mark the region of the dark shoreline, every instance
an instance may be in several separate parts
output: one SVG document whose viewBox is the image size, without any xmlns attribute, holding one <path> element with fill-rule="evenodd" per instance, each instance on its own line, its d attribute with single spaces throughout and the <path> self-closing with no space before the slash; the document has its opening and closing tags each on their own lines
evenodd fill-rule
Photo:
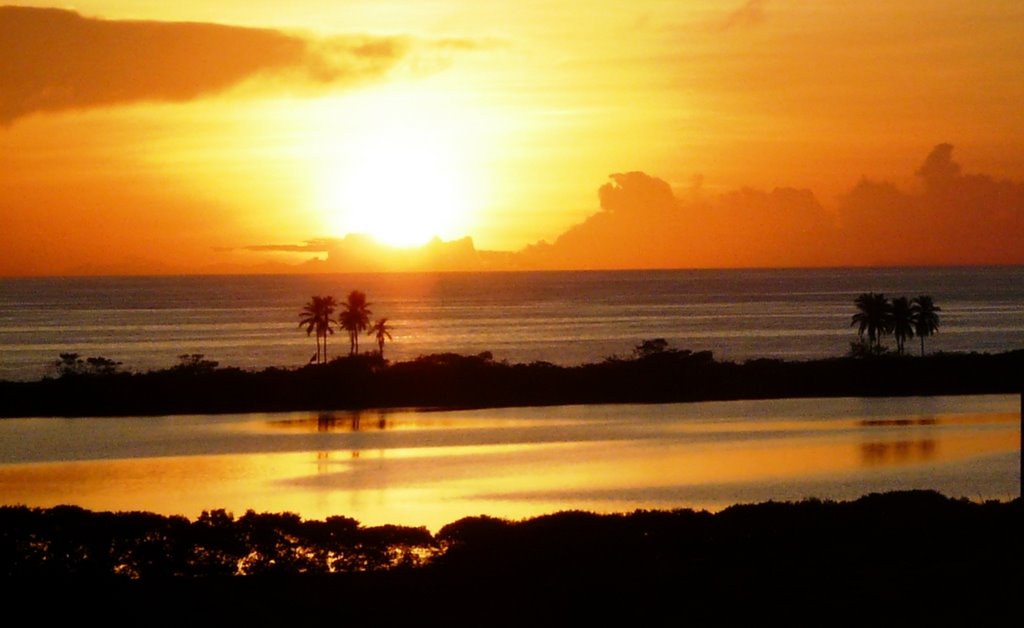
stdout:
<svg viewBox="0 0 1024 628">
<path fill-rule="evenodd" d="M 50 509 L 0 508 L 0 547 L 3 590 L 20 604 L 32 596 L 51 600 L 55 594 L 76 617 L 95 615 L 117 623 L 158 611 L 157 621 L 222 618 L 263 622 L 270 618 L 326 618 L 363 624 L 434 623 L 541 624 L 581 617 L 656 621 L 692 619 L 719 622 L 776 615 L 820 623 L 936 619 L 993 620 L 1016 607 L 1023 574 L 1022 501 L 977 503 L 951 499 L 927 490 L 867 495 L 851 502 L 811 501 L 734 506 L 715 514 L 690 510 L 640 511 L 616 516 L 567 511 L 516 522 L 474 516 L 448 524 L 434 536 L 422 528 L 362 527 L 352 520 L 303 521 L 293 515 L 212 516 L 194 521 L 145 513 L 95 513 L 67 506 Z M 431 552 L 427 560 L 403 560 L 415 546 Z M 230 575 L 240 560 L 251 567 L 249 576 Z M 332 561 L 325 556 L 341 557 L 339 573 L 324 573 Z"/>
<path fill-rule="evenodd" d="M 616 516 L 564 511 L 515 523 L 483 516 L 454 521 L 433 536 L 425 528 L 366 527 L 340 516 L 333 532 L 322 522 L 304 522 L 287 513 L 245 516 L 197 530 L 185 519 L 142 513 L 92 513 L 79 508 L 36 509 L 0 506 L 0 582 L 12 608 L 49 609 L 49 615 L 114 623 L 251 622 L 335 621 L 363 625 L 562 625 L 582 619 L 596 622 L 725 624 L 778 618 L 791 624 L 964 622 L 992 624 L 1017 606 L 1024 579 L 1022 501 L 974 503 L 925 490 L 868 495 L 849 502 L 817 501 L 736 505 L 721 512 L 641 511 Z M 298 369 L 175 368 L 140 374 L 77 374 L 31 382 L 0 382 L 1 416 L 111 416 L 297 410 L 323 411 L 380 407 L 448 408 L 596 403 L 636 403 L 805 397 L 1020 394 L 1024 377 L 1024 350 L 995 354 L 940 354 L 924 357 L 781 361 L 717 362 L 707 353 L 670 351 L 646 357 L 569 367 L 496 363 L 487 356 L 436 355 L 390 365 L 366 355 Z M 296 549 L 303 539 L 335 545 L 326 551 L 353 557 L 351 569 L 329 574 L 301 557 L 326 554 Z M 429 561 L 400 561 L 416 546 L 431 556 Z M 258 567 L 244 576 L 230 575 L 243 558 Z"/>
<path fill-rule="evenodd" d="M 913 357 L 838 358 L 803 361 L 760 359 L 739 363 L 715 361 L 710 352 L 668 351 L 638 358 L 619 359 L 568 367 L 547 363 L 513 364 L 493 361 L 487 353 L 476 356 L 439 354 L 391 364 L 369 355 L 342 358 L 325 365 L 288 369 L 270 368 L 258 371 L 193 364 L 144 373 L 77 373 L 31 382 L 0 381 L 0 417 L 57 417 L 235 413 L 308 410 L 319 411 L 393 407 L 462 408 L 611 403 L 649 403 L 786 398 L 1018 394 L 1024 391 L 1024 349 L 994 354 L 958 353 Z"/>
</svg>

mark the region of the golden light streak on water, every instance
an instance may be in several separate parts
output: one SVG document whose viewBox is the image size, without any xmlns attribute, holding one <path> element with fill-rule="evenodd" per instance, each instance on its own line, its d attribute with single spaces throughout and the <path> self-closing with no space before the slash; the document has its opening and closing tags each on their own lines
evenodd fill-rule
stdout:
<svg viewBox="0 0 1024 628">
<path fill-rule="evenodd" d="M 0 503 L 47 507 L 68 502 L 95 510 L 143 510 L 194 517 L 204 510 L 222 508 L 235 513 L 293 511 L 309 519 L 346 514 L 367 525 L 391 523 L 437 528 L 465 516 L 484 514 L 516 519 L 570 508 L 607 512 L 680 507 L 716 509 L 750 496 L 763 500 L 776 498 L 779 487 L 842 485 L 865 492 L 880 481 L 900 488 L 903 476 L 930 477 L 933 472 L 955 486 L 957 476 L 971 477 L 975 465 L 1019 452 L 1019 423 L 1016 414 L 996 412 L 867 424 L 861 419 L 832 421 L 742 420 L 669 426 L 680 438 L 666 438 L 663 431 L 647 437 L 578 441 L 517 442 L 501 444 L 394 446 L 384 439 L 369 448 L 173 456 L 0 465 Z M 406 428 L 466 436 L 468 431 L 491 429 L 502 423 L 471 415 L 465 423 L 445 416 L 395 414 L 397 424 L 413 416 Z M 567 420 L 506 422 L 510 435 L 527 426 L 562 429 L 577 423 Z M 227 430 L 280 430 L 282 426 L 263 421 L 225 425 Z M 316 431 L 316 425 L 301 422 L 288 426 L 303 432 Z M 596 422 L 587 429 L 599 433 L 604 427 Z M 967 488 L 959 496 L 974 496 Z"/>
</svg>

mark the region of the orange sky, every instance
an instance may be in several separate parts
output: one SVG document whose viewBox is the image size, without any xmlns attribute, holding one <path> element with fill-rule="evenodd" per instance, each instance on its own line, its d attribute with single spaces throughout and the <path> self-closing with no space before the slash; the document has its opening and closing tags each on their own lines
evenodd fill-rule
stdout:
<svg viewBox="0 0 1024 628">
<path fill-rule="evenodd" d="M 1024 5 L 1017 0 L 905 0 L 892 3 L 751 1 L 516 2 L 435 0 L 235 1 L 82 0 L 72 12 L 29 1 L 0 9 L 0 275 L 519 268 L 711 267 L 1024 262 Z"/>
</svg>

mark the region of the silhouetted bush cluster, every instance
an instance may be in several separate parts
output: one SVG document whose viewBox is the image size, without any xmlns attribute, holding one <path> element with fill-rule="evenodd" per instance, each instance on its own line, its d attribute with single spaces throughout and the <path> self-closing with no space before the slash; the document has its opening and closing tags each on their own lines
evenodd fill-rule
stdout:
<svg viewBox="0 0 1024 628">
<path fill-rule="evenodd" d="M 734 506 L 716 514 L 690 511 L 642 511 L 617 515 L 565 512 L 514 522 L 482 516 L 452 522 L 432 537 L 426 530 L 395 527 L 362 528 L 346 517 L 306 522 L 291 514 L 247 514 L 237 519 L 217 510 L 194 521 L 145 513 L 94 513 L 75 508 L 0 508 L 0 569 L 9 615 L 28 608 L 49 620 L 66 613 L 67 620 L 169 624 L 341 622 L 362 625 L 572 625 L 575 621 L 630 625 L 677 623 L 755 625 L 775 617 L 788 625 L 877 624 L 1004 624 L 1009 609 L 1017 607 L 1024 576 L 1021 500 L 978 504 L 917 491 L 870 495 L 853 502 L 810 501 Z"/>
<path fill-rule="evenodd" d="M 130 578 L 371 572 L 420 567 L 434 572 L 557 580 L 630 575 L 651 583 L 667 577 L 695 582 L 727 565 L 740 578 L 745 570 L 791 572 L 809 570 L 863 574 L 894 563 L 906 569 L 973 570 L 990 563 L 1011 564 L 1019 577 L 1022 553 L 1021 501 L 978 503 L 947 498 L 928 490 L 870 495 L 852 502 L 808 501 L 734 506 L 716 514 L 689 510 L 649 511 L 607 515 L 570 511 L 514 522 L 485 516 L 465 518 L 445 526 L 434 536 L 425 529 L 396 526 L 362 527 L 353 519 L 337 516 L 322 521 L 301 519 L 298 515 L 248 512 L 237 518 L 221 510 L 205 512 L 195 520 L 140 512 L 121 513 L 93 512 L 70 506 L 43 509 L 9 506 L 0 509 L 0 575 L 10 578 L 49 576 L 122 576 Z"/>
<path fill-rule="evenodd" d="M 248 575 L 359 572 L 420 565 L 437 552 L 437 544 L 427 529 L 396 526 L 362 527 L 352 518 L 336 516 L 323 521 L 303 520 L 293 513 L 256 513 L 250 510 L 238 519 L 222 510 L 204 512 L 194 522 L 180 516 L 164 516 L 143 512 L 115 513 L 90 511 L 71 506 L 42 509 L 13 506 L 0 507 L 0 577 L 110 576 L 145 577 Z"/>
<path fill-rule="evenodd" d="M 758 398 L 1018 393 L 1023 386 L 1024 350 L 993 354 L 938 354 L 914 358 L 880 357 L 870 360 L 839 358 L 792 362 L 765 358 L 741 363 L 715 361 L 710 351 L 694 352 L 641 344 L 633 358 L 609 358 L 601 362 L 576 366 L 557 366 L 549 363 L 511 364 L 494 360 L 487 352 L 472 357 L 450 353 L 430 355 L 392 364 L 375 355 L 366 354 L 335 358 L 330 363 L 293 369 L 270 368 L 258 371 L 219 367 L 199 356 L 184 356 L 180 365 L 164 370 L 140 373 L 68 370 L 60 378 L 48 378 L 35 382 L 0 382 L 0 416 L 152 415 L 182 413 L 223 413 L 263 411 L 356 409 L 370 407 L 465 407 L 696 401 Z"/>
</svg>

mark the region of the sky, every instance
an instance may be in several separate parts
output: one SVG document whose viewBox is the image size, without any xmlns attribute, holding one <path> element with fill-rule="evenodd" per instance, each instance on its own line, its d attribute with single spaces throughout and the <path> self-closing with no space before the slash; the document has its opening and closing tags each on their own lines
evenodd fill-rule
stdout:
<svg viewBox="0 0 1024 628">
<path fill-rule="evenodd" d="M 0 8 L 0 276 L 317 271 L 767 267 L 1024 263 L 1024 4 L 1016 0 L 898 0 L 882 3 L 767 0 L 497 1 L 480 0 L 218 1 L 83 0 L 69 5 L 25 1 Z"/>
</svg>

